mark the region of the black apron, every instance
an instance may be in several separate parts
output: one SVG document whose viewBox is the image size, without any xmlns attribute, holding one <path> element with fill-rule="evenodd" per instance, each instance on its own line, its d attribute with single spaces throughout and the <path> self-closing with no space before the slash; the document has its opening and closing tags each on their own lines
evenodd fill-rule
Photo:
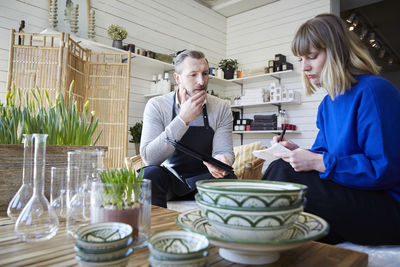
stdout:
<svg viewBox="0 0 400 267">
<path fill-rule="evenodd" d="M 169 157 L 167 160 L 169 164 L 186 182 L 191 189 L 194 189 L 194 185 L 195 181 L 203 179 L 209 179 L 210 175 L 208 168 L 199 160 L 191 157 L 182 152 L 175 150 Z M 209 125 L 206 104 L 204 104 L 202 108 L 204 126 L 190 126 L 181 139 L 180 142 L 194 150 L 211 156 L 212 154 L 214 131 Z M 172 121 L 176 116 L 175 108 L 176 102 L 176 94 L 175 92 L 172 109 Z"/>
</svg>

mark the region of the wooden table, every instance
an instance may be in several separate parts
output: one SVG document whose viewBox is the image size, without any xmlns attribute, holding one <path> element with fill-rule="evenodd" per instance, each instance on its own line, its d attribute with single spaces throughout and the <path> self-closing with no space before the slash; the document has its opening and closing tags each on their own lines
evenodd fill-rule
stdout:
<svg viewBox="0 0 400 267">
<path fill-rule="evenodd" d="M 42 242 L 32 243 L 19 242 L 14 233 L 14 223 L 6 217 L 2 216 L 0 219 L 0 266 L 76 266 L 75 253 L 73 248 L 74 240 L 66 238 L 65 226 L 60 227 L 57 235 L 50 240 Z M 342 267 L 351 266 L 367 266 L 368 260 L 367 254 L 325 244 L 317 242 L 309 242 L 297 248 L 281 253 L 281 258 L 276 262 L 266 266 L 305 266 L 309 267 L 314 266 L 338 266 Z M 175 223 L 175 218 L 178 213 L 174 211 L 153 206 L 152 209 L 152 232 L 170 229 L 180 229 Z M 147 256 L 148 252 L 147 247 L 136 250 L 130 258 L 128 266 L 148 266 Z M 218 253 L 218 248 L 214 246 L 210 246 L 209 253 L 210 251 L 209 260 L 210 266 L 245 266 L 232 263 L 221 258 Z"/>
</svg>

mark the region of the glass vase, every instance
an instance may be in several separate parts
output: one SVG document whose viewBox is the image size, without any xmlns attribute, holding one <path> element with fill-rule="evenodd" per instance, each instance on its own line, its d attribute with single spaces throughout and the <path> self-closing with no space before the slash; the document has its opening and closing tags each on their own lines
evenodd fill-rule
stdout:
<svg viewBox="0 0 400 267">
<path fill-rule="evenodd" d="M 92 180 L 96 178 L 98 172 L 104 168 L 104 151 L 100 150 L 86 151 L 77 150 L 75 151 L 71 151 L 67 153 L 68 162 L 66 200 L 66 228 L 67 232 L 70 236 L 74 235 L 75 231 L 78 227 L 89 223 L 90 219 L 90 193 Z"/>
<path fill-rule="evenodd" d="M 33 182 L 33 193 L 31 198 L 22 211 L 17 220 L 15 226 L 15 232 L 19 239 L 30 242 L 42 241 L 50 239 L 57 233 L 59 223 L 57 215 L 44 195 L 45 167 L 46 143 L 47 134 L 33 134 L 34 144 L 35 148 L 34 155 Z"/>
<path fill-rule="evenodd" d="M 23 141 L 24 145 L 23 160 L 22 185 L 21 186 L 10 202 L 8 207 L 7 212 L 8 217 L 14 221 L 16 221 L 21 212 L 26 205 L 30 199 L 32 195 L 32 177 L 33 175 L 32 171 L 33 161 L 33 134 L 23 134 L 24 138 Z"/>
<path fill-rule="evenodd" d="M 107 222 L 123 222 L 131 225 L 133 229 L 132 235 L 134 240 L 134 248 L 140 248 L 147 245 L 147 241 L 151 232 L 151 181 L 146 179 L 141 180 L 143 181 L 132 184 L 109 184 L 103 183 L 99 180 L 93 181 L 91 189 L 91 205 L 90 203 L 91 212 L 90 223 Z"/>
</svg>

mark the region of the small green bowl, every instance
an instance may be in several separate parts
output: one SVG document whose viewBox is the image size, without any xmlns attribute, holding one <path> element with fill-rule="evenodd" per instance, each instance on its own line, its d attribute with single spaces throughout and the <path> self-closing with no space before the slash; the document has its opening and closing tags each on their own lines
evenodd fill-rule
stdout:
<svg viewBox="0 0 400 267">
<path fill-rule="evenodd" d="M 178 260 L 189 259 L 202 258 L 207 252 L 209 242 L 207 238 L 199 234 L 194 233 L 181 230 L 170 230 L 158 232 L 151 236 L 148 242 L 149 251 L 151 256 L 157 260 Z"/>
<path fill-rule="evenodd" d="M 76 231 L 74 235 L 76 242 L 76 246 L 86 251 L 96 252 L 100 252 L 113 251 L 127 246 L 128 243 L 131 242 L 133 228 L 129 225 L 124 223 L 114 222 L 103 222 L 101 223 L 96 223 L 83 226 L 79 227 Z"/>
</svg>

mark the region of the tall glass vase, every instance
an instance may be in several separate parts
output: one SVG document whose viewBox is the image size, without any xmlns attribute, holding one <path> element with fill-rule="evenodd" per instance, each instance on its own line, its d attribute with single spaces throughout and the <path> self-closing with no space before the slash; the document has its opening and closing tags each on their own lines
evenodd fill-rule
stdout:
<svg viewBox="0 0 400 267">
<path fill-rule="evenodd" d="M 45 167 L 46 143 L 47 134 L 33 134 L 35 150 L 34 155 L 34 166 L 33 177 L 34 181 L 33 188 L 33 195 L 17 219 L 15 226 L 15 233 L 21 240 L 31 242 L 48 240 L 54 236 L 57 232 L 59 223 L 57 215 L 44 195 Z"/>
<path fill-rule="evenodd" d="M 24 140 L 23 138 L 24 148 L 23 161 L 22 184 L 21 186 L 10 202 L 7 211 L 7 215 L 14 221 L 16 221 L 18 217 L 32 196 L 32 183 L 33 171 L 32 173 L 33 167 L 33 134 L 24 134 Z"/>
</svg>

